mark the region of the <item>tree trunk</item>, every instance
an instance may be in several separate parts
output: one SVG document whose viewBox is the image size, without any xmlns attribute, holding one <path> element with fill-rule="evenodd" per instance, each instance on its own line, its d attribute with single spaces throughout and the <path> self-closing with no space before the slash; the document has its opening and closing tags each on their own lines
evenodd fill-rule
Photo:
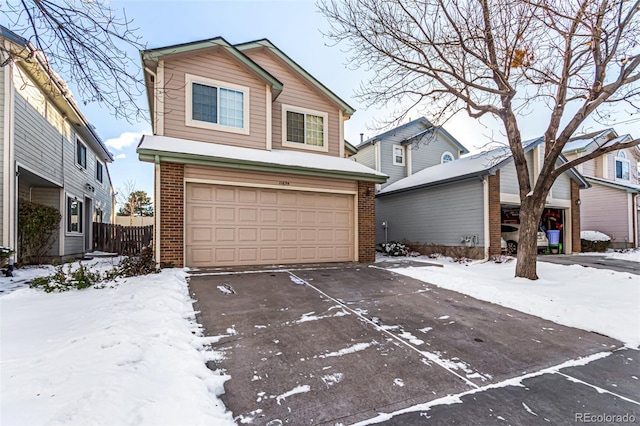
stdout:
<svg viewBox="0 0 640 426">
<path fill-rule="evenodd" d="M 515 276 L 532 280 L 537 280 L 537 238 L 538 226 L 541 215 L 544 208 L 544 202 L 538 199 L 546 200 L 546 192 L 542 198 L 540 195 L 527 197 L 521 202 L 520 213 L 520 227 L 516 271 Z"/>
</svg>

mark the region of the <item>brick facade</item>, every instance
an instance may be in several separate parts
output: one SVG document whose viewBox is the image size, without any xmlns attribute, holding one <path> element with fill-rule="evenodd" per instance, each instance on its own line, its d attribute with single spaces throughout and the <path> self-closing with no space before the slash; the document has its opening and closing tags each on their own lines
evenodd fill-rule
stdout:
<svg viewBox="0 0 640 426">
<path fill-rule="evenodd" d="M 578 184 L 573 180 L 571 180 L 570 194 L 571 196 L 571 222 L 572 244 L 572 252 L 576 253 L 581 252 L 581 243 L 580 234 L 581 230 L 580 213 L 580 206 L 578 202 L 580 198 L 580 190 Z"/>
<path fill-rule="evenodd" d="M 366 182 L 358 181 L 358 258 L 359 262 L 367 263 L 375 261 L 376 252 L 375 247 L 375 185 L 371 182 Z"/>
<path fill-rule="evenodd" d="M 160 231 L 158 234 L 160 245 L 160 260 L 161 266 L 170 265 L 177 267 L 183 267 L 184 251 L 184 165 L 174 163 L 160 162 Z"/>
<path fill-rule="evenodd" d="M 500 171 L 498 170 L 494 176 L 488 176 L 488 196 L 489 200 L 488 204 L 489 236 L 489 249 L 488 256 L 501 255 L 501 216 L 500 193 Z"/>
</svg>

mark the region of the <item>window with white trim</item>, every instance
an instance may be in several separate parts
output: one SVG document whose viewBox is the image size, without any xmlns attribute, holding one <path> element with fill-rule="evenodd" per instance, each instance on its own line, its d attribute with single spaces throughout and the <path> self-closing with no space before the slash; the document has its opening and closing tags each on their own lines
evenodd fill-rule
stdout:
<svg viewBox="0 0 640 426">
<path fill-rule="evenodd" d="M 626 156 L 626 155 L 623 151 L 619 151 L 617 156 L 615 159 L 615 168 L 616 180 L 621 180 L 630 181 L 630 163 Z"/>
<path fill-rule="evenodd" d="M 88 168 L 87 167 L 87 148 L 85 144 L 78 138 L 76 138 L 76 164 L 84 169 Z"/>
<path fill-rule="evenodd" d="M 67 233 L 83 233 L 83 203 L 75 197 L 67 196 Z"/>
<path fill-rule="evenodd" d="M 237 133 L 249 134 L 249 98 L 250 88 L 197 76 L 186 74 L 186 126 L 198 127 Z"/>
<path fill-rule="evenodd" d="M 444 164 L 452 161 L 455 159 L 452 153 L 447 151 L 443 153 L 441 157 L 441 164 Z"/>
<path fill-rule="evenodd" d="M 323 112 L 294 107 L 283 105 L 282 115 L 283 125 L 283 146 L 294 147 L 322 151 L 328 151 L 328 114 Z"/>
<path fill-rule="evenodd" d="M 393 165 L 405 166 L 405 147 L 398 145 L 393 145 L 392 150 L 393 161 Z"/>
</svg>

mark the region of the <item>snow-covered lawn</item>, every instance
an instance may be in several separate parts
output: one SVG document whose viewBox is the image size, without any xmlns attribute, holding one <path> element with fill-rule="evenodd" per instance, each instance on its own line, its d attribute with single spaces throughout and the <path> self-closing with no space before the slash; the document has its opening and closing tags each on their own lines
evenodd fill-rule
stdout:
<svg viewBox="0 0 640 426">
<path fill-rule="evenodd" d="M 196 323 L 183 270 L 168 269 L 159 274 L 123 279 L 112 287 L 47 294 L 40 290 L 21 288 L 0 297 L 1 328 L 0 365 L 0 423 L 8 425 L 69 424 L 79 425 L 100 424 L 126 425 L 131 424 L 234 424 L 231 414 L 216 397 L 223 392 L 223 383 L 229 377 L 210 371 L 204 363 L 213 355 L 204 348 L 207 342 Z M 21 280 L 38 275 L 46 275 L 52 271 L 50 267 L 16 271 L 17 279 Z M 2 277 L 0 287 L 5 288 L 11 284 L 10 279 Z"/>
<path fill-rule="evenodd" d="M 13 425 L 30 424 L 203 424 L 234 425 L 232 416 L 218 398 L 228 377 L 205 367 L 206 361 L 217 355 L 205 346 L 216 339 L 202 337 L 200 328 L 195 321 L 184 270 L 168 269 L 159 274 L 119 280 L 116 286 L 48 294 L 14 282 L 53 272 L 53 267 L 17 270 L 17 279 L 0 278 L 0 290 L 15 287 L 13 291 L 0 294 L 1 335 L 0 358 L 0 423 Z M 485 263 L 465 265 L 422 257 L 417 260 L 441 263 L 443 267 L 404 267 L 395 271 L 433 284 L 539 316 L 563 324 L 597 332 L 619 339 L 633 347 L 640 345 L 640 278 L 635 275 L 590 268 L 539 263 L 538 268 L 541 279 L 535 282 L 513 278 L 515 261 L 501 264 Z M 113 261 L 101 260 L 98 267 L 109 268 Z M 381 257 L 380 262 L 397 259 Z"/>
<path fill-rule="evenodd" d="M 565 325 L 600 333 L 620 340 L 630 347 L 640 347 L 640 276 L 632 274 L 573 265 L 569 266 L 538 262 L 538 274 L 541 278 L 535 282 L 514 277 L 515 260 L 499 264 L 491 262 L 468 264 L 455 263 L 446 258 L 434 259 L 421 257 L 416 260 L 442 264 L 444 267 L 417 267 L 397 268 L 392 271 L 480 299 L 528 313 Z M 381 255 L 377 261 L 396 260 Z"/>
</svg>

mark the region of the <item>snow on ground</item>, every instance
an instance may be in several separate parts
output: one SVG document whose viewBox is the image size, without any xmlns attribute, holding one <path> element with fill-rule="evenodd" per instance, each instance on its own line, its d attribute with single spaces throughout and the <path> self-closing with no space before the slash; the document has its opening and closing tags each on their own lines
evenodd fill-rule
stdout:
<svg viewBox="0 0 640 426">
<path fill-rule="evenodd" d="M 15 289 L 0 295 L 1 326 L 0 378 L 0 423 L 13 425 L 34 424 L 205 424 L 228 425 L 234 424 L 231 414 L 216 397 L 223 392 L 223 383 L 230 377 L 208 369 L 204 363 L 216 354 L 206 350 L 207 339 L 201 336 L 200 329 L 195 322 L 184 269 L 167 269 L 158 274 L 119 280 L 115 286 L 46 294 L 42 291 L 25 287 L 24 281 L 36 276 L 48 275 L 53 267 L 19 269 L 15 278 L 0 278 L 0 287 Z M 104 259 L 85 263 L 109 267 L 118 260 Z"/>
<path fill-rule="evenodd" d="M 564 325 L 597 332 L 620 340 L 632 348 L 640 346 L 640 279 L 637 275 L 574 265 L 569 266 L 538 262 L 539 280 L 535 281 L 514 277 L 515 261 L 500 264 L 491 262 L 468 264 L 455 263 L 446 258 L 434 259 L 422 257 L 413 260 L 442 264 L 444 267 L 416 267 L 394 268 L 393 271 L 445 288 L 550 320 Z M 379 257 L 378 261 L 397 261 L 397 258 Z"/>
<path fill-rule="evenodd" d="M 580 234 L 580 238 L 585 240 L 597 242 L 602 241 L 610 241 L 611 239 L 609 236 L 601 232 L 592 230 L 582 230 Z"/>
<path fill-rule="evenodd" d="M 606 252 L 590 252 L 580 253 L 580 255 L 589 256 L 603 256 L 608 259 L 614 259 L 623 260 L 627 261 L 640 262 L 640 247 L 635 249 L 627 249 L 620 251 L 616 251 L 611 249 Z"/>
</svg>

